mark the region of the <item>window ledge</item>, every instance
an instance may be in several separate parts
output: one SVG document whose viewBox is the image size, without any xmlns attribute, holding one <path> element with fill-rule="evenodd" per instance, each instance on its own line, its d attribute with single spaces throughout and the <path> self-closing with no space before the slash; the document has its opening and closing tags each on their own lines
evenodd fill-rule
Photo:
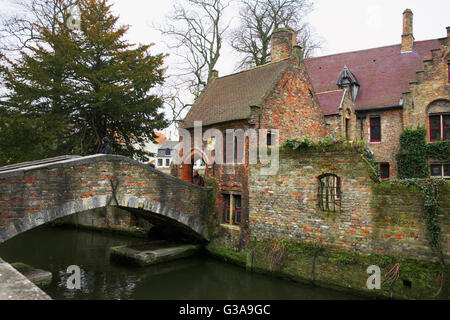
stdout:
<svg viewBox="0 0 450 320">
<path fill-rule="evenodd" d="M 227 224 L 220 224 L 221 227 L 231 230 L 239 231 L 241 230 L 240 226 L 233 225 Z"/>
</svg>

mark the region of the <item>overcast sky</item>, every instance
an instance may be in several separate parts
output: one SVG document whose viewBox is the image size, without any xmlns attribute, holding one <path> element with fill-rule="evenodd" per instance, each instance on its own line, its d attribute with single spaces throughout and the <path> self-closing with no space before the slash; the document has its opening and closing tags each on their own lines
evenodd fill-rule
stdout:
<svg viewBox="0 0 450 320">
<path fill-rule="evenodd" d="M 319 56 L 396 44 L 400 44 L 402 31 L 402 12 L 409 7 L 414 13 L 414 34 L 416 41 L 446 37 L 446 27 L 450 25 L 450 1 L 446 0 L 327 0 L 311 0 L 314 4 L 314 10 L 308 15 L 307 20 L 317 35 L 324 39 L 324 47 L 315 54 Z M 119 23 L 130 25 L 130 29 L 127 38 L 133 43 L 155 43 L 152 53 L 169 53 L 159 32 L 153 27 L 157 24 L 163 24 L 165 18 L 170 12 L 176 0 L 110 0 L 113 4 L 113 11 L 120 16 Z M 226 42 L 216 68 L 221 76 L 233 73 L 239 58 Z M 238 13 L 235 0 L 227 12 L 226 18 L 231 20 L 231 27 L 237 23 L 237 17 Z M 7 5 L 11 0 L 0 0 L 0 15 L 7 15 L 12 11 Z M 174 66 L 174 55 L 165 60 L 166 66 Z"/>
<path fill-rule="evenodd" d="M 422 40 L 445 37 L 446 33 L 445 27 L 450 26 L 450 1 L 442 0 L 348 0 L 315 0 L 314 5 L 314 11 L 308 15 L 308 21 L 315 31 L 325 42 L 325 47 L 315 55 L 326 55 L 343 52 L 383 46 L 400 43 L 402 28 L 402 12 L 409 7 L 414 13 L 414 35 L 416 40 Z M 131 29 L 128 36 L 131 41 L 138 43 L 156 42 L 155 52 L 166 50 L 161 44 L 161 38 L 158 32 L 152 28 L 153 23 L 163 22 L 163 18 L 169 13 L 175 1 L 133 0 L 113 0 L 115 12 L 119 14 L 121 23 L 130 25 Z M 226 46 L 217 67 L 221 76 L 232 73 L 236 64 L 236 58 L 233 54 L 232 49 Z M 232 8 L 228 13 L 231 17 L 237 16 L 237 11 Z"/>
</svg>

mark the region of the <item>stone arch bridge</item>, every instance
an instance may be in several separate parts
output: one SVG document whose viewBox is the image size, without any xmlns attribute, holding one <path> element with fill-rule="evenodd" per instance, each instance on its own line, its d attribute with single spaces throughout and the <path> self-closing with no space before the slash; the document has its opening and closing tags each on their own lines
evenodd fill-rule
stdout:
<svg viewBox="0 0 450 320">
<path fill-rule="evenodd" d="M 71 215 L 106 206 L 116 206 L 142 216 L 155 225 L 170 224 L 172 232 L 181 233 L 197 241 L 208 240 L 207 215 L 213 212 L 207 205 L 211 190 L 182 181 L 139 162 L 122 156 L 112 155 L 94 155 L 85 157 L 77 157 L 67 156 L 16 165 L 0 168 L 0 243 L 28 230 L 65 216 Z"/>
</svg>

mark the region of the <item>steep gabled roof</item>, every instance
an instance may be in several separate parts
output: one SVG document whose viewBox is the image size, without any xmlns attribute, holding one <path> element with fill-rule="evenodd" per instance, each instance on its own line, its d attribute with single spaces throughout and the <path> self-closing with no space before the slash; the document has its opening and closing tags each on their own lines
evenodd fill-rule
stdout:
<svg viewBox="0 0 450 320">
<path fill-rule="evenodd" d="M 344 98 L 344 90 L 339 89 L 339 90 L 330 91 L 317 94 L 318 101 L 324 115 L 334 115 L 339 113 L 339 108 Z"/>
<path fill-rule="evenodd" d="M 213 80 L 194 104 L 191 110 L 186 117 L 183 123 L 183 128 L 192 128 L 194 125 L 194 121 L 202 121 L 204 126 L 223 122 L 247 119 L 250 115 L 250 106 L 258 106 L 262 104 L 267 95 L 274 87 L 281 77 L 284 72 L 289 66 L 289 59 L 271 63 L 248 70 L 219 78 Z"/>
<path fill-rule="evenodd" d="M 355 109 L 359 110 L 394 106 L 399 105 L 399 101 L 403 92 L 408 91 L 410 82 L 416 79 L 416 71 L 423 69 L 423 59 L 430 55 L 430 50 L 439 48 L 439 41 L 435 40 L 419 41 L 414 43 L 413 52 L 401 54 L 401 45 L 397 45 L 314 58 L 305 60 L 305 63 L 316 93 L 333 91 L 338 89 L 336 82 L 345 65 L 357 79 L 360 89 L 355 104 Z M 325 115 L 336 114 L 339 106 L 331 103 L 338 100 L 335 96 L 329 95 L 318 99 L 326 100 L 327 105 L 320 105 Z"/>
<path fill-rule="evenodd" d="M 412 53 L 401 53 L 401 45 L 396 45 L 313 58 L 304 61 L 324 115 L 336 115 L 342 99 L 342 93 L 336 85 L 345 65 L 356 80 L 360 87 L 355 103 L 355 110 L 359 110 L 389 107 L 398 105 L 403 92 L 408 91 L 410 81 L 416 80 L 416 71 L 423 69 L 423 60 L 430 57 L 430 51 L 439 48 L 439 40 L 419 41 L 415 42 Z M 271 63 L 248 70 L 223 77 L 214 79 L 195 103 L 182 124 L 184 128 L 192 128 L 195 120 L 202 121 L 204 126 L 230 121 L 246 119 L 250 116 L 250 106 L 258 106 L 262 104 L 267 95 L 274 87 L 289 65 L 289 58 L 278 62 Z"/>
</svg>

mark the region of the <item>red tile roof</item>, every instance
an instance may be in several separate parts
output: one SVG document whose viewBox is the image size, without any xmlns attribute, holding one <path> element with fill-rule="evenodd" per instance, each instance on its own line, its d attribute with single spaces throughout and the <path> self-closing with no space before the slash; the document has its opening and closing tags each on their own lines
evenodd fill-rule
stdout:
<svg viewBox="0 0 450 320">
<path fill-rule="evenodd" d="M 202 121 L 204 126 L 223 122 L 246 119 L 250 116 L 250 106 L 257 106 L 261 105 L 266 97 L 268 92 L 273 89 L 289 65 L 289 59 L 271 63 L 248 70 L 219 78 L 214 79 L 195 103 L 191 110 L 186 117 L 183 123 L 183 128 L 192 128 L 194 125 L 194 121 Z"/>
<path fill-rule="evenodd" d="M 344 92 L 344 90 L 337 90 L 333 91 L 325 92 L 317 94 L 319 104 L 325 116 L 326 115 L 333 115 L 338 114 L 338 110 L 343 98 Z"/>
<path fill-rule="evenodd" d="M 430 50 L 438 48 L 439 44 L 438 40 L 416 41 L 412 53 L 401 53 L 401 45 L 397 45 L 321 57 L 304 60 L 316 93 L 331 91 L 338 89 L 336 83 L 339 75 L 345 65 L 356 77 L 360 86 L 360 91 L 356 100 L 355 110 L 359 110 L 398 105 L 402 93 L 409 90 L 409 82 L 416 79 L 416 70 L 423 69 L 423 59 L 430 56 Z M 318 99 L 323 100 L 325 104 L 321 106 L 325 114 L 329 114 L 339 106 L 330 105 L 335 97 L 329 95 Z"/>
<path fill-rule="evenodd" d="M 320 57 L 305 60 L 305 64 L 311 79 L 321 107 L 325 115 L 337 114 L 341 101 L 343 92 L 336 85 L 340 73 L 346 65 L 358 81 L 360 88 L 355 107 L 358 110 L 395 106 L 399 104 L 402 93 L 409 89 L 409 81 L 416 79 L 416 71 L 423 68 L 423 59 L 431 57 L 430 50 L 439 48 L 439 44 L 437 40 L 418 41 L 414 43 L 413 53 L 401 53 L 401 45 L 396 45 Z M 202 121 L 205 126 L 230 121 L 246 119 L 250 116 L 250 106 L 262 104 L 267 94 L 275 85 L 289 65 L 289 59 L 271 63 L 248 70 L 219 78 L 213 80 L 196 102 L 184 120 L 183 127 L 192 128 L 195 120 Z"/>
</svg>

